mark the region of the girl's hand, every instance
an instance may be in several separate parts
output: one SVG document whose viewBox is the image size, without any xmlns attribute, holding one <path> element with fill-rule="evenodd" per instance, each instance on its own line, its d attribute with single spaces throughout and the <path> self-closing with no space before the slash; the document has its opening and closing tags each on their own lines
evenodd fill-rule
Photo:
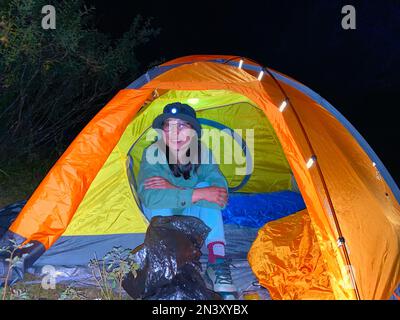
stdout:
<svg viewBox="0 0 400 320">
<path fill-rule="evenodd" d="M 166 179 L 162 177 L 158 176 L 154 176 L 149 178 L 144 181 L 144 185 L 145 189 L 177 189 L 177 187 L 172 184 Z"/>
<path fill-rule="evenodd" d="M 200 200 L 206 200 L 217 204 L 221 207 L 225 206 L 227 202 L 228 196 L 226 189 L 222 187 L 217 187 L 213 186 L 213 187 L 198 188 L 194 190 L 192 198 L 192 202 L 194 203 Z"/>
</svg>

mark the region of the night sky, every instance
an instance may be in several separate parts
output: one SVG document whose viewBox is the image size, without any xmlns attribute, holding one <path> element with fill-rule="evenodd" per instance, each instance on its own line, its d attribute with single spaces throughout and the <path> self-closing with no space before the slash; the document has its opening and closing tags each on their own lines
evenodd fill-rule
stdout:
<svg viewBox="0 0 400 320">
<path fill-rule="evenodd" d="M 399 122 L 397 110 L 400 106 L 398 95 L 400 88 L 400 0 L 373 1 L 367 0 L 360 1 L 322 0 L 318 1 L 268 0 L 255 2 L 247 1 L 187 1 L 183 2 L 138 0 L 132 1 L 106 0 L 102 1 L 85 1 L 96 6 L 96 20 L 97 28 L 113 37 L 117 37 L 127 30 L 137 14 L 153 18 L 152 26 L 161 28 L 161 33 L 152 42 L 137 52 L 144 70 L 154 61 L 160 62 L 191 54 L 223 54 L 244 56 L 255 60 L 261 64 L 284 73 L 307 85 L 334 105 L 360 132 L 379 156 L 396 181 L 400 186 L 399 145 Z M 346 3 L 356 7 L 357 30 L 344 30 L 341 26 L 342 15 L 341 10 Z"/>
</svg>

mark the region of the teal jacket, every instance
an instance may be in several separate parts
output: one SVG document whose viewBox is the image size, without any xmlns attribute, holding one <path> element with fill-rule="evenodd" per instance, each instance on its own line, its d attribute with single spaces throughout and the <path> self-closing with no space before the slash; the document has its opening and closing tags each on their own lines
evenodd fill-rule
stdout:
<svg viewBox="0 0 400 320">
<path fill-rule="evenodd" d="M 192 206 L 192 196 L 195 186 L 200 182 L 206 182 L 211 186 L 223 187 L 228 190 L 227 182 L 220 170 L 218 164 L 213 163 L 213 158 L 212 153 L 206 146 L 202 154 L 202 163 L 198 166 L 197 173 L 193 168 L 189 179 L 185 180 L 182 176 L 176 178 L 171 171 L 167 163 L 165 154 L 154 143 L 143 151 L 138 177 L 138 193 L 141 201 L 144 206 L 149 209 L 157 209 L 168 208 L 173 209 L 174 213 L 182 212 L 185 208 Z M 168 180 L 170 183 L 184 189 L 144 189 L 144 182 L 146 179 L 155 176 L 160 176 Z M 222 209 L 218 204 L 204 200 L 200 200 L 194 205 L 217 209 Z M 160 161 L 152 163 L 147 160 L 152 158 L 145 157 L 149 151 L 152 156 L 154 154 Z M 208 162 L 203 160 L 208 158 Z"/>
</svg>

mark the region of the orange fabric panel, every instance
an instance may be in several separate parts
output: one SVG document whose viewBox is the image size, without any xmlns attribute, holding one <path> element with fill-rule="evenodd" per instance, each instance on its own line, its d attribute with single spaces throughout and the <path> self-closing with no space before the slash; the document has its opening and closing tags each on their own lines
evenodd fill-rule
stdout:
<svg viewBox="0 0 400 320">
<path fill-rule="evenodd" d="M 15 221 L 11 226 L 10 230 L 24 237 L 29 241 L 34 240 L 40 241 L 47 250 L 64 231 L 84 196 L 91 183 L 104 163 L 132 118 L 151 93 L 151 90 L 121 90 L 89 123 L 75 139 L 50 171 L 31 197 Z"/>
<path fill-rule="evenodd" d="M 331 285 L 337 299 L 356 299 L 349 271 L 344 256 L 343 250 L 337 246 L 337 240 L 339 236 L 334 223 L 328 203 L 327 196 L 324 189 L 318 172 L 314 166 L 309 170 L 305 165 L 312 154 L 298 121 L 290 106 L 284 111 L 284 124 L 286 127 L 283 131 L 280 139 L 285 142 L 283 147 L 307 207 L 318 242 L 326 263 L 327 263 L 331 281 Z M 289 86 L 284 88 L 292 103 L 297 108 L 303 106 L 310 109 L 314 106 L 319 106 L 316 102 Z M 279 106 L 283 100 L 282 94 L 273 80 L 269 77 L 264 77 L 262 82 L 265 90 L 268 92 L 275 105 Z M 277 123 L 275 130 L 280 131 L 281 124 Z M 334 159 L 334 154 L 329 156 Z M 319 161 L 320 155 L 317 153 Z"/>
<path fill-rule="evenodd" d="M 374 167 L 371 160 L 358 143 L 341 123 L 320 105 L 297 90 L 285 84 L 281 83 L 297 112 L 310 140 L 318 159 L 340 226 L 346 241 L 352 268 L 360 295 L 361 299 L 388 299 L 400 281 L 400 212 L 399 204 L 394 197 L 390 189 Z M 325 254 L 325 249 L 321 245 L 333 243 L 338 236 L 330 210 L 327 204 L 327 196 L 315 170 L 311 169 L 312 180 L 316 191 L 320 198 L 326 215 L 315 214 L 309 209 L 313 226 L 320 241 L 320 245 Z M 295 142 L 302 150 L 307 150 L 307 146 L 292 124 L 296 122 L 293 113 L 288 108 L 285 112 L 285 120 L 296 137 Z M 274 88 L 273 80 L 267 77 L 262 80 L 264 86 L 273 101 L 278 105 L 282 95 Z M 330 264 L 336 250 L 332 248 L 331 252 L 326 257 L 326 261 Z M 341 265 L 341 272 L 345 277 L 349 266 Z M 297 181 L 303 180 L 298 174 L 299 170 L 294 170 Z M 307 205 L 310 209 L 308 196 L 303 192 Z M 334 238 L 324 231 L 330 229 Z M 335 286 L 335 280 L 331 284 Z"/>
<path fill-rule="evenodd" d="M 345 128 L 330 114 L 320 106 L 300 93 L 286 86 L 285 90 L 290 91 L 290 97 L 299 115 L 313 146 L 330 194 L 337 217 L 348 247 L 349 255 L 361 298 L 366 299 L 388 299 L 400 280 L 400 215 L 397 201 L 391 194 L 387 185 L 374 166 L 368 156 L 357 142 Z"/>
<path fill-rule="evenodd" d="M 307 210 L 304 210 L 284 218 L 268 223 L 259 230 L 257 238 L 253 243 L 248 255 L 248 260 L 253 271 L 262 286 L 268 289 L 272 299 L 277 300 L 302 300 L 313 299 L 317 300 L 328 299 L 335 299 L 330 283 L 328 272 L 321 253 Z"/>
</svg>

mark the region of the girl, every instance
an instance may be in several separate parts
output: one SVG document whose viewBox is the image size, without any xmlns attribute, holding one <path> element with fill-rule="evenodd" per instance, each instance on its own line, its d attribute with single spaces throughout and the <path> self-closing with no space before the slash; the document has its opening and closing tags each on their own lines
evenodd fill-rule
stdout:
<svg viewBox="0 0 400 320">
<path fill-rule="evenodd" d="M 218 165 L 212 162 L 211 151 L 200 143 L 201 126 L 196 117 L 195 110 L 188 105 L 179 103 L 172 103 L 165 106 L 162 114 L 154 120 L 152 127 L 157 130 L 159 137 L 157 141 L 144 150 L 138 176 L 138 193 L 143 206 L 144 213 L 150 221 L 153 216 L 184 215 L 193 216 L 202 220 L 211 230 L 206 239 L 206 243 L 208 250 L 208 263 L 206 271 L 206 277 L 213 285 L 213 290 L 222 294 L 227 300 L 236 297 L 236 289 L 233 284 L 228 263 L 225 258 L 225 238 L 221 210 L 227 204 L 228 189 L 226 180 L 220 171 Z"/>
</svg>

